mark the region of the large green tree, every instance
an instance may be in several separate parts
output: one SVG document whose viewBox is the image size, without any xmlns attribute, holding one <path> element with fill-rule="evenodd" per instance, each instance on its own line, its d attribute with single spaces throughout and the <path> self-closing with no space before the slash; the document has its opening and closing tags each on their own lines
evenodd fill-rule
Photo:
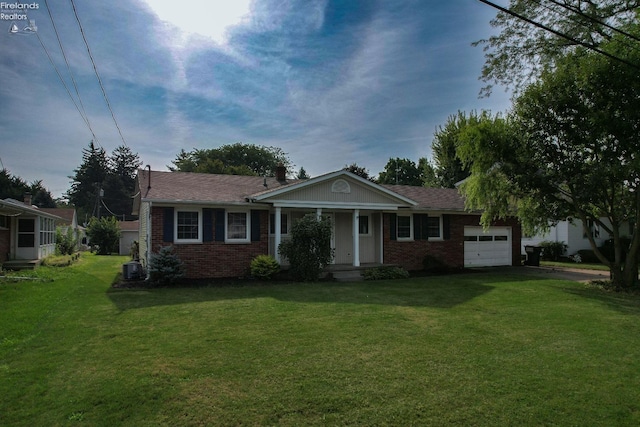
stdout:
<svg viewBox="0 0 640 427">
<path fill-rule="evenodd" d="M 82 164 L 76 169 L 74 169 L 74 175 L 68 177 L 72 180 L 70 189 L 67 192 L 68 202 L 76 208 L 79 222 L 82 223 L 88 222 L 91 217 L 97 215 L 98 206 L 100 206 L 100 189 L 109 172 L 107 155 L 105 151 L 102 147 L 97 147 L 92 140 L 88 147 L 82 150 Z"/>
<path fill-rule="evenodd" d="M 471 125 L 475 125 L 484 120 L 492 120 L 490 113 L 484 112 L 479 114 L 472 112 L 468 115 L 462 111 L 449 117 L 444 127 L 438 127 L 435 133 L 432 143 L 432 150 L 436 180 L 439 186 L 446 188 L 454 188 L 455 184 L 465 179 L 469 174 L 468 168 L 463 165 L 456 153 L 456 149 L 460 135 L 467 126 Z"/>
<path fill-rule="evenodd" d="M 618 34 L 616 30 L 636 21 L 640 0 L 547 0 L 541 1 L 519 0 L 510 0 L 507 8 L 521 16 L 537 22 L 558 33 L 566 35 L 570 38 L 561 37 L 548 30 L 535 26 L 522 19 L 505 12 L 499 12 L 491 22 L 492 26 L 500 29 L 500 33 L 489 38 L 476 42 L 484 47 L 486 60 L 482 72 L 482 78 L 487 84 L 483 92 L 489 94 L 494 84 L 509 86 L 518 92 L 540 76 L 544 70 L 554 69 L 557 61 L 583 44 L 598 48 Z"/>
<path fill-rule="evenodd" d="M 132 212 L 133 196 L 135 184 L 135 177 L 138 169 L 142 164 L 137 153 L 134 153 L 129 147 L 123 146 L 118 146 L 111 154 L 108 159 L 108 165 L 109 171 L 103 184 L 103 203 L 104 213 L 114 215 L 120 219 L 124 219 L 129 218 Z"/>
<path fill-rule="evenodd" d="M 51 194 L 43 185 L 41 180 L 37 180 L 29 184 L 20 177 L 12 175 L 7 169 L 0 170 L 0 199 L 12 198 L 13 200 L 23 201 L 26 194 L 31 194 L 32 198 L 32 204 L 41 208 L 53 208 L 57 206 Z"/>
<path fill-rule="evenodd" d="M 357 165 L 358 164 L 354 162 L 349 165 L 345 165 L 343 169 L 361 177 L 368 180 L 372 181 L 372 177 L 371 177 L 367 168 Z"/>
<path fill-rule="evenodd" d="M 581 222 L 586 231 L 595 223 L 613 238 L 615 258 L 608 260 L 597 246 L 591 233 L 586 234 L 597 257 L 610 268 L 614 284 L 629 288 L 637 281 L 640 235 L 640 72 L 635 68 L 584 49 L 577 49 L 561 59 L 557 59 L 554 68 L 542 73 L 537 82 L 528 86 L 516 100 L 512 117 L 498 121 L 492 126 L 470 128 L 464 133 L 458 154 L 465 164 L 470 165 L 472 174 L 462 188 L 467 197 L 468 207 L 485 209 L 484 224 L 494 218 L 517 214 L 527 230 L 543 229 L 552 221 L 573 218 Z M 617 38 L 602 45 L 608 51 L 640 64 L 640 52 L 626 48 L 626 40 Z M 628 237 L 629 223 L 633 227 Z"/>
<path fill-rule="evenodd" d="M 83 163 L 74 171 L 74 175 L 69 177 L 72 181 L 71 188 L 66 192 L 69 203 L 77 209 L 79 222 L 84 223 L 94 216 L 115 216 L 119 218 L 130 218 L 131 213 L 135 174 L 138 168 L 142 163 L 139 159 L 138 155 L 125 146 L 118 146 L 109 157 L 103 147 L 98 147 L 91 141 L 87 149 L 83 149 Z"/>
<path fill-rule="evenodd" d="M 378 174 L 377 183 L 384 184 L 410 185 L 413 186 L 422 186 L 423 180 L 422 172 L 416 163 L 409 159 L 391 158 L 387 163 L 383 171 Z"/>
<path fill-rule="evenodd" d="M 274 176 L 276 168 L 279 164 L 284 165 L 291 173 L 293 165 L 287 155 L 281 148 L 260 146 L 251 144 L 235 143 L 212 149 L 195 149 L 189 152 L 182 150 L 173 162 L 173 166 L 168 167 L 173 171 L 241 175 Z"/>
</svg>

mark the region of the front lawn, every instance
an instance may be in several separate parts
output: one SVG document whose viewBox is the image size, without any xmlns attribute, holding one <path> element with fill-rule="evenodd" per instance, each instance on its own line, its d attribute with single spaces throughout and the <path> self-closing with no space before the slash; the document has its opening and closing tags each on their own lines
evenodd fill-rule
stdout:
<svg viewBox="0 0 640 427">
<path fill-rule="evenodd" d="M 574 282 L 551 280 L 523 274 L 476 273 L 381 282 L 253 285 L 200 288 L 130 290 L 110 288 L 126 257 L 84 255 L 79 262 L 62 270 L 43 266 L 37 274 L 53 280 L 0 283 L 0 425 L 102 425 L 106 426 L 245 425 L 639 425 L 640 419 L 640 297 L 608 293 Z"/>
</svg>

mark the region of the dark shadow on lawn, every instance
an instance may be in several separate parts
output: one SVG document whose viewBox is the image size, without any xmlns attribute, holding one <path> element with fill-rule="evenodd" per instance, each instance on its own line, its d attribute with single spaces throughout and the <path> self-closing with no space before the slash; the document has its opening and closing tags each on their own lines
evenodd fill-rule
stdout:
<svg viewBox="0 0 640 427">
<path fill-rule="evenodd" d="M 157 306 L 241 299 L 270 298 L 285 302 L 334 304 L 369 304 L 416 307 L 452 308 L 485 294 L 494 289 L 494 284 L 504 281 L 514 282 L 536 280 L 545 280 L 520 275 L 502 274 L 492 271 L 442 276 L 413 278 L 404 280 L 349 282 L 288 283 L 255 282 L 247 281 L 221 285 L 215 284 L 207 286 L 146 289 L 110 289 L 106 294 L 120 311 Z"/>
<path fill-rule="evenodd" d="M 640 316 L 640 295 L 632 293 L 618 292 L 610 290 L 606 290 L 595 286 L 585 286 L 586 287 L 567 288 L 563 288 L 564 292 L 599 302 L 611 309 L 625 314 Z"/>
</svg>

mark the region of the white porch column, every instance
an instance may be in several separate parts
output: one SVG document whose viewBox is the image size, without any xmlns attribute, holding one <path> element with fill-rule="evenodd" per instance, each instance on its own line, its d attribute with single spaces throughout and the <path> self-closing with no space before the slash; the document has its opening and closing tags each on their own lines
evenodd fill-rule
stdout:
<svg viewBox="0 0 640 427">
<path fill-rule="evenodd" d="M 275 247 L 275 252 L 274 256 L 275 260 L 279 263 L 281 262 L 281 258 L 278 249 L 281 242 L 281 207 L 276 207 L 275 210 L 274 220 L 275 222 L 275 237 L 274 241 Z"/>
<path fill-rule="evenodd" d="M 316 214 L 317 220 L 320 220 L 322 215 L 322 208 L 317 208 L 316 210 Z"/>
<path fill-rule="evenodd" d="M 352 228 L 353 232 L 353 266 L 357 267 L 360 266 L 359 251 L 359 209 L 354 209 L 353 214 L 353 224 Z"/>
</svg>

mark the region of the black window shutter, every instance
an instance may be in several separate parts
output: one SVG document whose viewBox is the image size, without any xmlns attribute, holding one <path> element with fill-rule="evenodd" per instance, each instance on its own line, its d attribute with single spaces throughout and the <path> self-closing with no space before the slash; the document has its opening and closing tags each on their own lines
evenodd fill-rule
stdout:
<svg viewBox="0 0 640 427">
<path fill-rule="evenodd" d="M 450 215 L 446 214 L 443 214 L 442 217 L 443 237 L 443 239 L 448 240 L 451 238 L 450 227 Z"/>
<path fill-rule="evenodd" d="M 260 213 L 262 213 L 258 210 L 251 210 L 251 241 L 255 242 L 260 241 Z"/>
<path fill-rule="evenodd" d="M 174 207 L 165 207 L 163 210 L 163 242 L 174 242 Z"/>
<path fill-rule="evenodd" d="M 203 208 L 203 242 L 209 242 L 213 241 L 213 209 L 207 208 Z"/>
<path fill-rule="evenodd" d="M 414 240 L 428 240 L 428 214 L 414 214 L 413 220 L 414 222 Z"/>
<path fill-rule="evenodd" d="M 393 213 L 391 214 L 390 215 L 390 240 L 397 240 L 397 214 Z"/>
<path fill-rule="evenodd" d="M 215 209 L 215 241 L 225 241 L 225 209 Z"/>
</svg>

